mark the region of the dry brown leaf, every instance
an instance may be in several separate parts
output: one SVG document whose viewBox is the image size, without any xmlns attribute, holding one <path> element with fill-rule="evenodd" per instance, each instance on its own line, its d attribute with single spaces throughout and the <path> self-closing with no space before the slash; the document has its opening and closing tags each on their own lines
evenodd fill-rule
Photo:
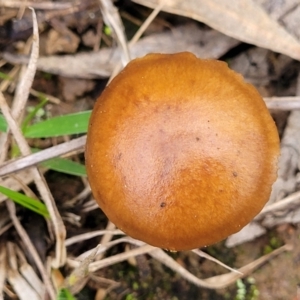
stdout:
<svg viewBox="0 0 300 300">
<path fill-rule="evenodd" d="M 271 18 L 280 22 L 288 31 L 299 39 L 300 39 L 300 29 L 299 25 L 300 19 L 300 8 L 299 4 L 300 4 L 299 0 L 287 0 L 283 1 L 265 0 L 255 0 L 255 2 L 261 5 Z"/>
<path fill-rule="evenodd" d="M 140 40 L 130 48 L 130 52 L 131 58 L 141 57 L 151 52 L 170 53 L 185 51 L 189 51 L 202 58 L 218 58 L 224 54 L 240 42 L 213 30 L 206 30 L 199 28 L 193 23 L 188 24 L 174 28 L 170 31 L 150 35 Z M 80 53 L 76 55 L 53 56 L 45 57 L 40 57 L 37 64 L 37 69 L 47 72 L 73 78 L 88 78 L 109 77 L 120 60 L 120 51 L 116 48 L 104 48 L 97 52 Z M 27 59 L 19 55 L 13 55 L 9 53 L 4 53 L 4 58 L 11 63 L 27 63 Z"/>
<path fill-rule="evenodd" d="M 47 54 L 54 54 L 63 52 L 66 53 L 75 53 L 77 49 L 80 42 L 80 41 L 79 37 L 70 30 L 66 28 L 64 28 L 64 30 L 60 32 L 55 30 L 56 29 L 50 29 L 48 35 L 48 37 L 45 44 L 45 49 Z"/>
<path fill-rule="evenodd" d="M 295 26 L 300 17 L 295 13 L 297 6 L 290 12 L 290 19 L 285 18 L 286 23 L 282 25 L 277 19 L 267 13 L 260 4 L 254 1 L 226 0 L 192 0 L 188 1 L 176 0 L 164 0 L 165 4 L 162 10 L 172 13 L 185 16 L 200 21 L 221 32 L 238 40 L 272 50 L 289 56 L 300 61 L 300 43 L 296 36 L 295 32 L 299 33 L 299 26 Z M 153 8 L 159 5 L 162 0 L 132 0 L 133 2 Z M 285 2 L 287 1 L 264 1 L 266 3 Z M 282 14 L 277 15 L 278 19 L 283 17 Z"/>
<path fill-rule="evenodd" d="M 72 78 L 63 77 L 59 77 L 59 84 L 63 98 L 66 102 L 73 102 L 79 97 L 80 97 L 86 93 L 91 92 L 95 87 L 95 82 L 91 80 L 87 80 Z"/>
</svg>

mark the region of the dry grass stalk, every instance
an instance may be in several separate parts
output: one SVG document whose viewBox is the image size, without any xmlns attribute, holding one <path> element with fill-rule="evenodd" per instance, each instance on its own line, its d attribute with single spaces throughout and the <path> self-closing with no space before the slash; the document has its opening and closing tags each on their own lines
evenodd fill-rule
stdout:
<svg viewBox="0 0 300 300">
<path fill-rule="evenodd" d="M 18 259 L 16 251 L 17 246 L 11 243 L 7 243 L 7 251 L 9 254 L 8 259 L 8 263 L 9 267 L 8 268 L 7 279 L 8 281 L 12 286 L 14 290 L 18 296 L 20 300 L 32 299 L 33 300 L 39 300 L 41 299 L 31 284 L 24 278 L 20 272 L 19 268 Z"/>
<path fill-rule="evenodd" d="M 3 292 L 4 290 L 5 283 L 7 276 L 7 253 L 6 248 L 2 243 L 0 246 L 0 300 L 3 300 L 4 298 Z"/>
<path fill-rule="evenodd" d="M 7 201 L 7 207 L 11 218 L 15 228 L 18 233 L 20 238 L 23 242 L 26 248 L 30 252 L 35 263 L 41 275 L 46 288 L 48 292 L 51 297 L 51 299 L 55 299 L 56 294 L 53 288 L 49 275 L 46 270 L 44 265 L 37 251 L 31 241 L 26 231 L 21 224 L 17 216 L 16 217 L 15 204 L 11 201 Z"/>
</svg>

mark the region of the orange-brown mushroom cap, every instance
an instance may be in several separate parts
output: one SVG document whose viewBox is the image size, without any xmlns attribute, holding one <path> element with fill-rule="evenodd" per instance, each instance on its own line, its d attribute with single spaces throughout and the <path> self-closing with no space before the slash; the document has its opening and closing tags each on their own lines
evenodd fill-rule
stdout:
<svg viewBox="0 0 300 300">
<path fill-rule="evenodd" d="M 213 60 L 201 60 L 189 52 L 173 54 L 150 54 L 132 61 L 123 70 L 105 89 L 96 103 L 90 120 L 86 150 L 86 164 L 89 181 L 96 201 L 111 221 L 127 234 L 155 246 L 171 250 L 187 250 L 215 243 L 240 230 L 258 214 L 269 198 L 272 185 L 276 178 L 279 149 L 279 140 L 277 130 L 262 98 L 253 86 L 245 82 L 243 78 L 228 68 L 224 62 Z"/>
</svg>

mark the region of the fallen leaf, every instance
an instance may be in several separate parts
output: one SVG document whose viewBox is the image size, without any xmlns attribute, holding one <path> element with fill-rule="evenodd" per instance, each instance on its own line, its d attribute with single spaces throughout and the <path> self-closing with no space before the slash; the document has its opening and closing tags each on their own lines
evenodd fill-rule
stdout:
<svg viewBox="0 0 300 300">
<path fill-rule="evenodd" d="M 225 34 L 241 41 L 287 55 L 295 59 L 300 60 L 300 43 L 295 34 L 295 30 L 299 35 L 299 21 L 298 26 L 292 25 L 300 18 L 298 14 L 291 14 L 291 23 L 286 20 L 286 24 L 291 26 L 282 26 L 279 19 L 278 21 L 269 15 L 260 4 L 252 0 L 245 1 L 235 0 L 228 1 L 226 0 L 204 0 L 200 1 L 196 0 L 185 1 L 177 0 L 132 0 L 132 1 L 145 6 L 153 8 L 157 7 L 161 1 L 165 1 L 165 4 L 161 10 L 184 16 L 200 21 L 217 30 Z M 283 2 L 287 1 L 270 1 L 266 3 Z M 297 6 L 294 7 L 293 13 Z M 300 2 L 297 0 L 298 6 Z M 293 32 L 290 32 L 292 27 Z"/>
<path fill-rule="evenodd" d="M 218 58 L 223 55 L 229 50 L 240 42 L 213 30 L 202 29 L 193 23 L 189 23 L 158 34 L 153 34 L 143 38 L 130 48 L 130 53 L 132 58 L 140 57 L 152 52 L 168 53 L 172 53 L 184 51 L 188 51 L 192 52 L 199 57 L 206 58 Z M 120 51 L 116 48 L 103 48 L 96 52 L 87 52 L 74 55 L 39 57 L 37 65 L 37 69 L 47 72 L 73 78 L 90 78 L 109 77 L 116 65 L 120 60 Z M 15 55 L 6 52 L 3 56 L 6 61 L 13 63 L 21 63 L 26 64 L 28 59 L 19 55 Z"/>
</svg>

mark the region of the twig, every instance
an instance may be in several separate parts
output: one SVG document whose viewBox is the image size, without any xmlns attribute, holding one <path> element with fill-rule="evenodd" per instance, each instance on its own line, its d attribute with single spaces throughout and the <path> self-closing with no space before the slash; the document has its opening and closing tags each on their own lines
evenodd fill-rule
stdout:
<svg viewBox="0 0 300 300">
<path fill-rule="evenodd" d="M 99 0 L 100 2 L 100 6 L 102 14 L 103 17 L 106 24 L 111 27 L 111 28 L 114 32 L 116 36 L 116 39 L 122 51 L 121 52 L 122 63 L 124 67 L 130 60 L 130 54 L 128 48 L 127 40 L 124 31 L 124 27 L 118 11 L 114 5 L 111 0 Z"/>
<path fill-rule="evenodd" d="M 281 110 L 295 110 L 300 109 L 300 96 L 292 96 L 290 97 L 265 97 L 264 99 L 268 108 L 268 109 Z"/>
<path fill-rule="evenodd" d="M 275 250 L 269 254 L 262 257 L 241 268 L 237 269 L 238 272 L 232 272 L 204 279 L 200 279 L 191 273 L 179 264 L 173 259 L 168 255 L 160 249 L 150 252 L 149 255 L 156 259 L 179 274 L 185 279 L 196 285 L 196 286 L 213 289 L 218 289 L 225 288 L 236 281 L 237 279 L 242 278 L 246 276 L 251 272 L 260 266 L 265 262 L 285 251 L 291 250 L 289 245 L 285 245 Z"/>
<path fill-rule="evenodd" d="M 255 221 L 259 221 L 265 218 L 266 215 L 271 213 L 275 213 L 279 211 L 283 211 L 289 209 L 291 209 L 292 206 L 299 206 L 300 202 L 300 191 L 296 191 L 298 192 L 293 193 L 281 200 L 271 204 L 265 206 L 265 207 L 254 219 Z"/>
<path fill-rule="evenodd" d="M 130 47 L 134 45 L 141 37 L 142 35 L 152 22 L 158 14 L 162 9 L 165 4 L 166 0 L 161 0 L 154 10 L 151 13 L 144 22 L 139 28 L 138 30 L 130 41 L 129 44 Z"/>
<path fill-rule="evenodd" d="M 232 272 L 235 272 L 242 275 L 242 273 L 241 273 L 237 270 L 228 266 L 219 260 L 204 252 L 198 249 L 195 249 L 191 251 L 201 257 L 206 258 L 206 259 L 211 261 L 217 264 L 218 264 L 228 270 Z"/>
<path fill-rule="evenodd" d="M 237 279 L 242 278 L 248 275 L 256 269 L 260 267 L 261 265 L 277 256 L 282 253 L 286 251 L 290 251 L 292 250 L 292 246 L 288 244 L 286 244 L 274 250 L 270 253 L 263 256 L 240 268 L 236 270 L 243 274 L 243 276 L 241 276 L 236 273 L 230 273 L 219 275 L 206 279 L 206 282 L 210 284 L 214 283 L 214 288 L 219 289 L 224 288 L 233 283 L 237 280 Z"/>
<path fill-rule="evenodd" d="M 0 167 L 0 177 L 8 175 L 12 173 L 20 171 L 26 168 L 31 167 L 52 158 L 58 157 L 74 151 L 79 152 L 83 152 L 86 141 L 86 136 L 84 136 L 79 138 L 48 148 L 39 152 L 30 154 L 30 155 L 11 161 L 1 166 Z"/>
<path fill-rule="evenodd" d="M 143 245 L 139 246 L 139 247 L 126 252 L 119 253 L 113 256 L 108 257 L 91 263 L 89 266 L 88 271 L 90 272 L 94 272 L 105 267 L 124 261 L 128 259 L 128 258 L 135 257 L 135 256 L 147 253 L 151 253 L 151 251 L 158 249 L 154 247 L 143 243 Z M 72 260 L 73 259 L 68 259 L 67 261 L 70 266 L 75 267 L 75 268 L 80 266 L 80 261 Z"/>
<path fill-rule="evenodd" d="M 12 115 L 3 95 L 1 91 L 0 93 L 0 107 L 9 127 L 13 134 L 15 139 L 17 142 L 20 148 L 21 153 L 24 155 L 28 155 L 31 153 L 28 145 L 26 142 L 25 138 L 24 138 L 20 129 L 12 116 Z"/>
<path fill-rule="evenodd" d="M 166 0 L 161 0 L 159 4 L 157 6 L 147 18 L 139 29 L 135 34 L 128 44 L 130 49 L 139 39 L 151 23 L 164 6 Z M 109 82 L 119 73 L 122 68 L 122 67 L 121 63 L 117 63 L 114 68 L 110 77 Z"/>
<path fill-rule="evenodd" d="M 49 2 L 45 1 L 38 3 L 35 1 L 27 1 L 27 5 L 33 7 L 34 9 L 53 10 L 67 9 L 79 4 L 81 2 L 77 1 L 76 0 L 74 4 L 74 1 L 67 3 L 61 3 L 57 2 L 57 3 L 50 1 Z M 18 8 L 22 5 L 23 5 L 24 0 L 2 0 L 1 2 L 1 6 L 3 7 Z"/>
<path fill-rule="evenodd" d="M 81 242 L 95 237 L 103 235 L 108 232 L 107 230 L 99 230 L 95 231 L 82 234 L 66 239 L 66 246 L 69 246 L 75 243 Z M 116 235 L 121 235 L 125 234 L 121 231 L 117 229 L 115 230 L 109 230 L 110 235 L 111 234 Z"/>
</svg>

